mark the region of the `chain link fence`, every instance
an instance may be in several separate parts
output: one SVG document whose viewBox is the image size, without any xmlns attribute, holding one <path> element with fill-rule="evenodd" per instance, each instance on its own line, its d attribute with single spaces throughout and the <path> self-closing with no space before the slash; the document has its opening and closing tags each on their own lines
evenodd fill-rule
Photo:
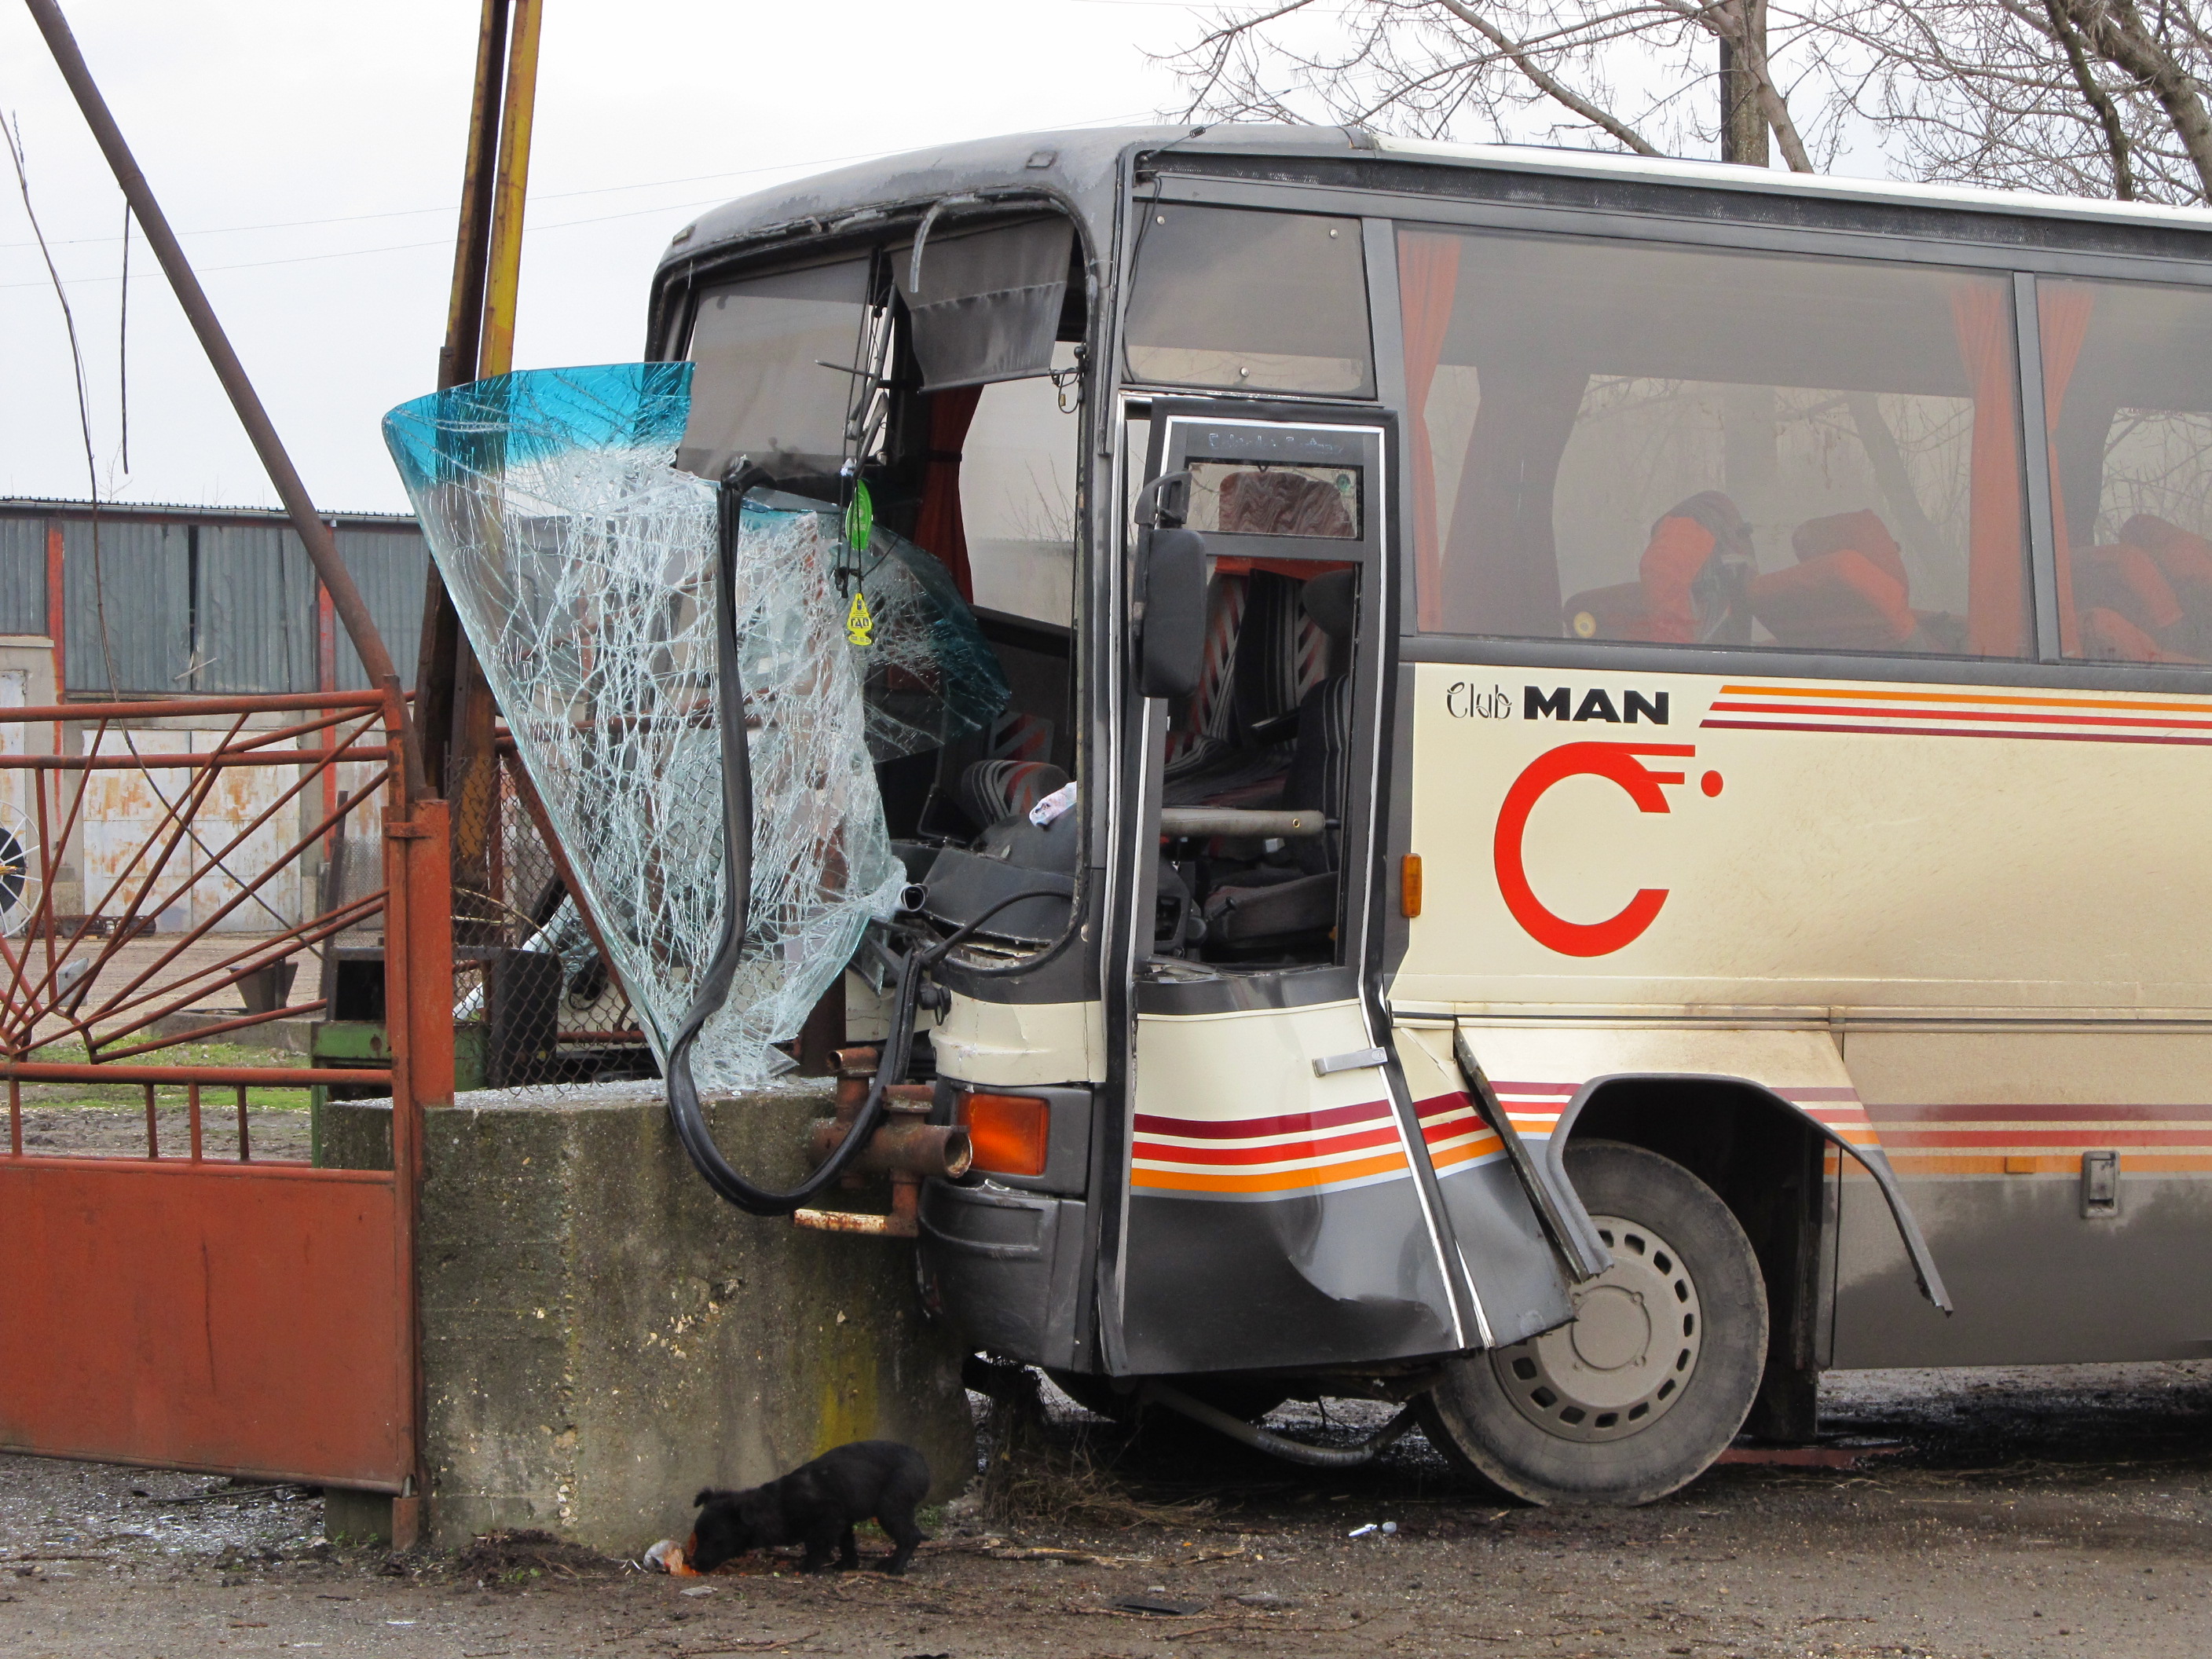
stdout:
<svg viewBox="0 0 2212 1659">
<path fill-rule="evenodd" d="M 461 1090 L 571 1085 L 659 1075 L 630 1003 L 599 949 L 590 921 L 570 895 L 517 758 L 503 747 L 489 759 L 453 761 L 447 781 L 452 821 L 456 1088 Z M 337 940 L 325 965 L 325 988 L 337 1019 L 382 1020 L 381 927 L 357 928 Z M 352 834 L 332 848 L 326 871 L 327 902 L 374 891 L 383 884 L 382 846 L 368 835 Z"/>
</svg>

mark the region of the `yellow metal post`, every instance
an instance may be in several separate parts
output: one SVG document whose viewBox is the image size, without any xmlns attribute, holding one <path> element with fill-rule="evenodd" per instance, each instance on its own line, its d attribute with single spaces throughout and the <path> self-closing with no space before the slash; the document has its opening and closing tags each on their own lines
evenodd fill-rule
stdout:
<svg viewBox="0 0 2212 1659">
<path fill-rule="evenodd" d="M 513 16 L 498 163 L 483 337 L 477 369 L 479 378 L 504 374 L 511 370 L 543 0 L 513 0 Z"/>
</svg>

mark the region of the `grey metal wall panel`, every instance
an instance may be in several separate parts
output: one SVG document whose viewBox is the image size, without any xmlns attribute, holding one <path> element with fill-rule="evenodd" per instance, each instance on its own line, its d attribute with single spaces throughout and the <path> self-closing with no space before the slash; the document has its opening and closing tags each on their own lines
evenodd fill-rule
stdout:
<svg viewBox="0 0 2212 1659">
<path fill-rule="evenodd" d="M 46 520 L 39 518 L 0 517 L 0 635 L 45 635 L 47 627 L 46 599 Z"/>
<path fill-rule="evenodd" d="M 413 688 L 428 558 L 425 542 L 418 530 L 391 531 L 339 528 L 334 535 L 340 555 L 358 586 L 406 690 Z M 346 690 L 367 689 L 369 682 L 357 654 L 340 627 L 337 638 L 337 685 Z"/>
<path fill-rule="evenodd" d="M 198 671 L 191 688 L 203 693 L 252 693 L 312 690 L 317 684 L 317 599 L 313 568 L 303 544 L 291 530 L 273 526 L 215 525 L 198 527 Z"/>
<path fill-rule="evenodd" d="M 174 695 L 190 690 L 191 653 L 190 532 L 184 525 L 127 522 L 102 518 L 100 521 L 72 520 L 64 524 L 65 684 L 69 692 Z"/>
</svg>

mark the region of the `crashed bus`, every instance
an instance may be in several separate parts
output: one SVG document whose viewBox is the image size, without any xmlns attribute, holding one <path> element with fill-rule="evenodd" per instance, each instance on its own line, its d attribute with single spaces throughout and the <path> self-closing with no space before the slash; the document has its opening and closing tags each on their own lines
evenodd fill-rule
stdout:
<svg viewBox="0 0 2212 1659">
<path fill-rule="evenodd" d="M 870 751 L 882 828 L 903 879 L 899 945 L 877 923 L 843 981 L 848 1035 L 895 1056 L 869 1096 L 920 1097 L 964 1156 L 921 1185 L 916 1233 L 923 1299 L 981 1352 L 1039 1367 L 1101 1410 L 1150 1400 L 1291 1455 L 1326 1456 L 1252 1425 L 1277 1401 L 1315 1394 L 1393 1401 L 1447 1455 L 1524 1500 L 1644 1502 L 1694 1479 L 1741 1433 L 1810 1439 L 1824 1369 L 2188 1358 L 2212 1342 L 2212 968 L 2202 924 L 2212 877 L 2186 811 L 2212 723 L 2212 223 L 2202 212 L 1797 177 L 1691 162 L 1419 143 L 1344 129 L 1231 126 L 1028 134 L 856 167 L 732 203 L 679 233 L 653 279 L 647 356 L 690 377 L 674 465 L 757 507 L 810 502 L 855 548 L 895 537 L 953 586 L 992 708 L 946 740 Z M 762 780 L 757 737 L 749 799 L 723 799 L 732 835 L 760 836 L 800 798 Z"/>
</svg>

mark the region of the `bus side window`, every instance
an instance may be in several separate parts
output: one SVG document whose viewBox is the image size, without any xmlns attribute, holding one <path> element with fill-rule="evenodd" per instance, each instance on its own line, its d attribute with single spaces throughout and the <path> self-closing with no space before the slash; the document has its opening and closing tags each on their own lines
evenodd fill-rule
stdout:
<svg viewBox="0 0 2212 1659">
<path fill-rule="evenodd" d="M 733 459 L 744 455 L 781 473 L 810 469 L 834 472 L 842 455 L 850 382 L 844 374 L 820 365 L 851 362 L 866 307 L 869 261 L 858 259 L 742 279 L 706 289 L 699 296 L 686 354 L 697 364 L 687 430 L 677 456 L 679 468 L 717 478 Z"/>
<path fill-rule="evenodd" d="M 1062 629 L 1072 626 L 1079 414 L 1049 378 L 1032 378 L 984 386 L 959 455 L 960 504 L 975 606 Z M 1054 370 L 1072 369 L 1076 364 L 1073 346 L 1063 342 L 1054 349 Z"/>
<path fill-rule="evenodd" d="M 1124 330 L 1127 375 L 1139 382 L 1254 392 L 1270 392 L 1372 398 L 1376 388 L 1359 220 L 1139 201 L 1133 204 L 1138 242 Z"/>
<path fill-rule="evenodd" d="M 2058 551 L 2061 647 L 2069 657 L 2138 663 L 2203 663 L 2212 659 L 2212 295 L 2200 290 L 2120 283 L 2043 280 L 2037 288 L 2047 402 L 2052 412 L 2054 531 Z"/>
<path fill-rule="evenodd" d="M 1399 234 L 1410 441 L 1415 448 L 1419 623 L 1425 631 L 1773 649 L 2015 657 L 2031 651 L 2010 278 L 1863 261 L 1711 252 L 1565 237 L 1537 238 L 1407 228 Z"/>
</svg>

